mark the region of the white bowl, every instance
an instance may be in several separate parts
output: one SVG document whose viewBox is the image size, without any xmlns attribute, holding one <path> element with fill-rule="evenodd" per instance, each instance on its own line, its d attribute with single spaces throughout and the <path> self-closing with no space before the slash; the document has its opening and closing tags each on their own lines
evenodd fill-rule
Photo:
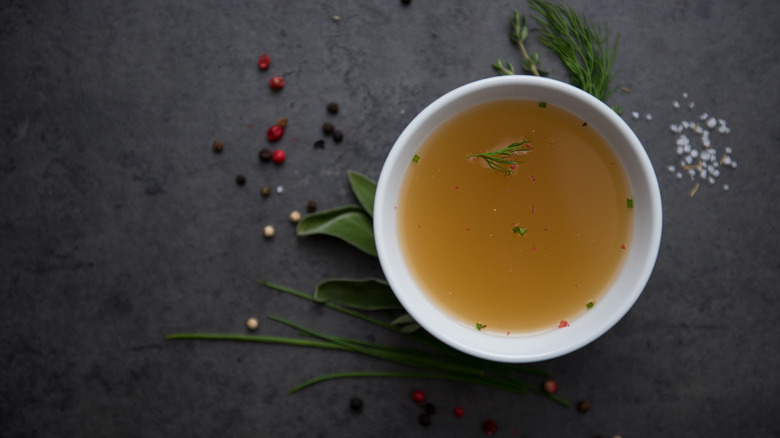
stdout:
<svg viewBox="0 0 780 438">
<path fill-rule="evenodd" d="M 373 220 L 378 257 L 387 280 L 402 305 L 423 328 L 444 343 L 473 356 L 501 362 L 534 362 L 561 356 L 588 344 L 610 329 L 625 315 L 642 293 L 654 266 L 660 244 L 662 225 L 662 209 L 659 189 L 653 168 L 640 141 L 619 115 L 595 97 L 566 83 L 551 79 L 519 75 L 488 78 L 464 85 L 437 99 L 412 120 L 393 146 L 383 167 L 377 186 Z M 541 101 L 563 108 L 585 120 L 601 134 L 614 151 L 626 172 L 634 202 L 634 221 L 631 242 L 626 258 L 616 278 L 594 307 L 573 321 L 570 327 L 524 336 L 500 336 L 482 332 L 457 320 L 441 309 L 423 291 L 409 269 L 399 240 L 396 209 L 404 175 L 418 149 L 429 134 L 450 118 L 469 108 L 494 100 L 504 100 L 512 98 Z"/>
</svg>

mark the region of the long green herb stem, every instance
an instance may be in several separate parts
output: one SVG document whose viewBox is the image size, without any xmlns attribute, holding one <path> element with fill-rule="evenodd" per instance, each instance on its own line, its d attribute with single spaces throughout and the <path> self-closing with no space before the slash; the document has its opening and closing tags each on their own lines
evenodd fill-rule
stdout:
<svg viewBox="0 0 780 438">
<path fill-rule="evenodd" d="M 484 376 L 484 370 L 443 361 L 430 359 L 417 354 L 412 354 L 388 351 L 381 349 L 376 349 L 359 346 L 353 343 L 344 341 L 338 338 L 319 333 L 289 321 L 276 317 L 269 317 L 273 320 L 297 329 L 311 336 L 319 338 L 323 340 L 328 341 L 352 351 L 374 357 L 406 365 L 441 371 L 446 371 L 478 376 Z"/>
<path fill-rule="evenodd" d="M 396 327 L 374 318 L 369 317 L 359 312 L 330 303 L 324 303 L 302 292 L 289 287 L 266 281 L 260 279 L 260 283 L 268 287 L 327 307 L 345 314 L 379 326 L 398 334 L 402 334 L 428 347 L 432 348 L 437 352 L 451 357 L 456 360 L 489 370 L 506 373 L 517 372 L 548 377 L 550 373 L 545 370 L 518 364 L 512 364 L 489 361 L 477 358 L 454 349 L 440 341 L 424 333 L 404 333 Z M 352 342 L 361 342 L 352 340 Z"/>
<path fill-rule="evenodd" d="M 199 340 L 253 342 L 328 349 L 356 353 L 410 367 L 425 370 L 425 372 L 348 372 L 324 375 L 308 380 L 293 388 L 290 392 L 295 392 L 317 383 L 335 379 L 357 377 L 385 377 L 442 379 L 451 381 L 475 384 L 520 394 L 526 394 L 529 390 L 565 406 L 570 405 L 567 401 L 556 396 L 544 393 L 541 389 L 513 376 L 514 372 L 524 372 L 540 375 L 548 375 L 543 371 L 531 368 L 482 360 L 459 352 L 431 337 L 418 334 L 404 334 L 396 327 L 381 320 L 367 316 L 360 312 L 330 303 L 320 301 L 309 295 L 288 287 L 269 282 L 261 281 L 261 283 L 271 288 L 324 306 L 416 340 L 433 349 L 432 351 L 388 346 L 354 339 L 333 336 L 317 332 L 303 326 L 278 317 L 269 317 L 270 319 L 295 329 L 307 338 L 295 338 L 275 336 L 223 334 L 181 333 L 168 335 L 167 340 Z"/>
</svg>

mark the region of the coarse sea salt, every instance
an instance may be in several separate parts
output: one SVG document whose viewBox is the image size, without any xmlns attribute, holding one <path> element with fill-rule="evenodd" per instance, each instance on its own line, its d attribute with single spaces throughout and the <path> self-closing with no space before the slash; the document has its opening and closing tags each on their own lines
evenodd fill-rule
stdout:
<svg viewBox="0 0 780 438">
<path fill-rule="evenodd" d="M 705 182 L 713 187 L 723 174 L 722 168 L 737 169 L 737 163 L 732 157 L 734 149 L 730 146 L 723 146 L 726 137 L 731 131 L 725 119 L 718 118 L 706 111 L 696 116 L 688 115 L 678 122 L 669 124 L 669 130 L 676 136 L 674 144 L 676 154 L 679 158 L 679 170 L 673 163 L 667 166 L 668 172 L 674 175 L 677 180 L 682 179 L 686 173 L 695 186 L 690 195 L 694 195 L 700 187 L 698 181 Z M 671 105 L 675 109 L 679 109 L 684 106 L 691 110 L 695 109 L 695 102 L 689 100 L 688 92 L 682 92 L 682 100 L 674 100 Z M 634 120 L 640 120 L 640 112 L 634 111 L 630 114 Z M 730 184 L 721 184 L 723 191 L 730 191 Z M 653 116 L 647 112 L 644 118 L 648 121 L 653 121 Z"/>
</svg>

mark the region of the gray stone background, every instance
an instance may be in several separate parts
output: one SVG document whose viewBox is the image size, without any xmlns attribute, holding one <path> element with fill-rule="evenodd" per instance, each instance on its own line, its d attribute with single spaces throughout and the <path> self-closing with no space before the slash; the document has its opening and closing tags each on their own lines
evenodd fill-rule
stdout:
<svg viewBox="0 0 780 438">
<path fill-rule="evenodd" d="M 433 99 L 462 84 L 494 75 L 490 65 L 499 57 L 519 65 L 520 55 L 507 36 L 511 12 L 532 13 L 525 1 L 358 1 L 39 1 L 3 1 L 0 9 L 0 311 L 0 436 L 19 436 L 484 436 L 479 425 L 489 417 L 499 424 L 498 436 L 553 437 L 780 436 L 778 293 L 780 281 L 778 182 L 779 156 L 780 3 L 773 1 L 571 1 L 566 3 L 620 37 L 616 85 L 630 89 L 611 98 L 643 142 L 658 174 L 664 205 L 664 233 L 656 269 L 640 300 L 621 322 L 591 346 L 537 366 L 552 371 L 564 398 L 593 402 L 587 415 L 532 395 L 520 396 L 482 387 L 438 381 L 373 379 L 332 381 L 289 396 L 286 390 L 311 377 L 338 371 L 402 370 L 386 363 L 346 353 L 254 344 L 164 341 L 167 333 L 186 331 L 246 333 L 245 319 L 258 316 L 263 334 L 296 334 L 264 317 L 278 315 L 326 332 L 405 346 L 406 342 L 356 321 L 257 285 L 260 277 L 309 292 L 323 278 L 381 276 L 377 261 L 333 239 L 297 238 L 286 216 L 312 199 L 323 209 L 354 202 L 345 177 L 349 168 L 377 178 L 388 149 L 408 122 Z M 712 138 L 731 147 L 740 166 L 690 197 L 691 181 L 676 179 L 666 166 L 679 164 L 670 125 L 706 113 L 726 120 L 732 133 Z M 278 145 L 288 153 L 283 166 L 258 163 L 257 152 L 267 145 L 264 131 L 280 117 L 289 117 L 289 129 Z M 420 427 L 410 392 L 421 387 L 439 410 L 429 428 Z M 567 81 L 566 71 L 532 31 L 528 44 L 555 78 Z M 344 142 L 313 149 L 325 120 L 344 130 Z M 288 83 L 281 92 L 270 92 L 267 79 L 281 73 Z M 354 395 L 364 399 L 364 412 L 355 416 L 347 406 Z M 261 185 L 284 186 L 283 194 L 260 198 Z M 262 73 L 255 65 L 262 52 L 272 56 L 271 69 Z M 276 225 L 276 236 L 268 241 L 260 235 L 264 224 Z M 324 111 L 329 100 L 342 106 L 336 117 Z M 226 144 L 222 155 L 210 151 L 216 138 Z M 456 404 L 467 412 L 461 420 L 449 413 Z M 233 183 L 237 173 L 247 175 L 244 188 Z M 674 100 L 696 107 L 673 109 Z"/>
</svg>

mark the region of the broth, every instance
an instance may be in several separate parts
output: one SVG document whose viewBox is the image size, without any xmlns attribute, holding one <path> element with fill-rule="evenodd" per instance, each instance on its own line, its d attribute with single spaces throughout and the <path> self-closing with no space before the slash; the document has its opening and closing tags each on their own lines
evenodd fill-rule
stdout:
<svg viewBox="0 0 780 438">
<path fill-rule="evenodd" d="M 616 156 L 597 131 L 569 112 L 548 104 L 544 107 L 537 101 L 502 100 L 486 103 L 457 115 L 440 126 L 423 142 L 404 176 L 398 205 L 399 237 L 407 262 L 419 284 L 439 307 L 466 324 L 500 334 L 525 334 L 559 327 L 586 310 L 589 302 L 597 304 L 601 294 L 609 285 L 622 263 L 632 230 L 632 211 L 626 204 L 630 197 L 628 180 Z M 468 156 L 503 148 L 520 140 L 528 140 L 532 150 L 525 153 L 510 175 L 489 168 L 485 160 Z"/>
</svg>

